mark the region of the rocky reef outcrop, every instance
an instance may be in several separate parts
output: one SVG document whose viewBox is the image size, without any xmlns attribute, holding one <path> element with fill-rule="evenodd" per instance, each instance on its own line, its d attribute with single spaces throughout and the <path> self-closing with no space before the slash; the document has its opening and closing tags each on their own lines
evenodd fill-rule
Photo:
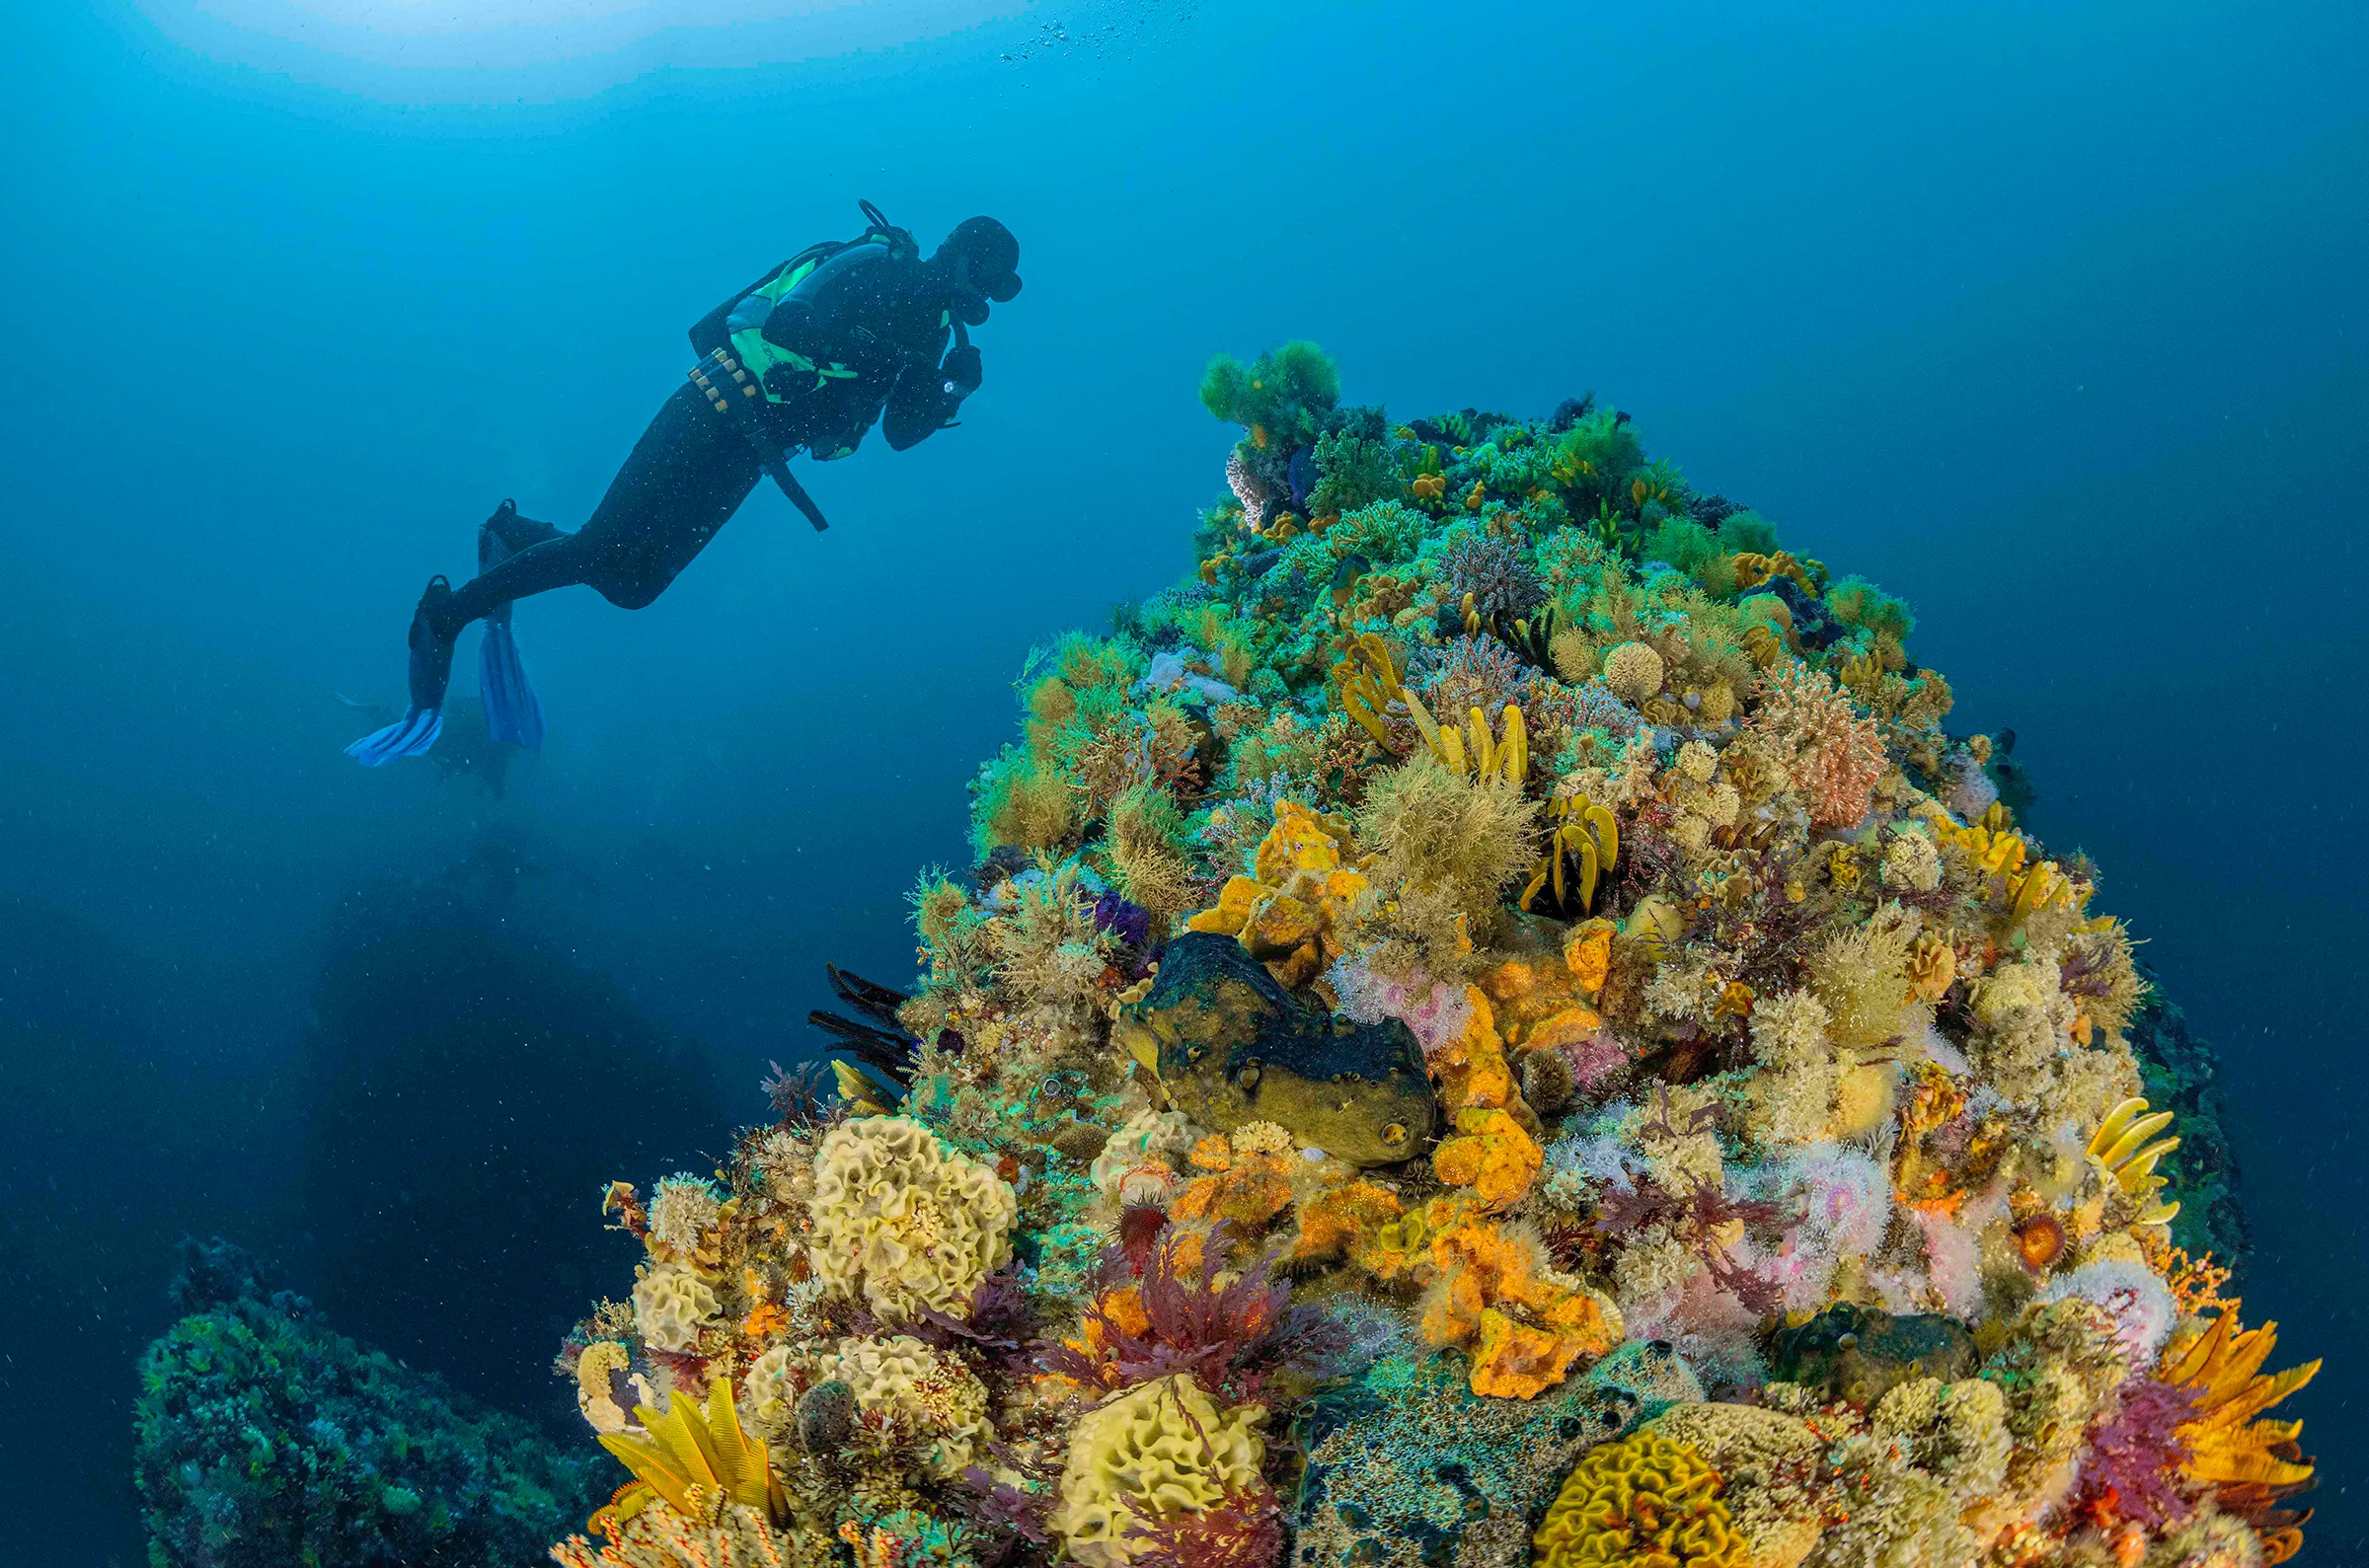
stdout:
<svg viewBox="0 0 2369 1568">
<path fill-rule="evenodd" d="M 1640 1563 L 1806 1568 L 2193 1568 L 2283 1561 L 2299 1548 L 2312 1467 L 2276 1407 L 2318 1365 L 2268 1372 L 2273 1327 L 2246 1328 L 2228 1292 L 2239 1231 L 2203 1055 L 2151 1001 L 2128 928 L 2097 903 L 2097 868 L 2034 835 L 2008 738 L 1952 731 L 1949 683 L 1915 657 L 1906 604 L 1779 541 L 1775 525 L 1648 456 L 1629 415 L 1578 398 L 1538 420 L 1471 409 L 1406 423 L 1341 402 L 1338 370 L 1310 343 L 1212 366 L 1203 403 L 1243 428 L 1184 580 L 1030 658 L 1019 733 L 973 784 L 973 870 L 926 876 L 912 894 L 922 971 L 884 1027 L 836 1099 L 798 1077 L 718 1167 L 609 1188 L 607 1210 L 644 1250 L 562 1354 L 585 1421 L 636 1479 L 555 1557 L 568 1566 L 1086 1563 L 1096 1568 L 1562 1568 Z"/>
<path fill-rule="evenodd" d="M 556 1444 L 526 1422 L 483 1407 L 425 1375 L 337 1333 L 309 1301 L 282 1288 L 243 1250 L 219 1241 L 183 1243 L 184 1265 L 171 1290 L 180 1320 L 149 1346 L 140 1366 L 135 1471 L 155 1568 L 288 1568 L 375 1564 L 506 1568 L 544 1561 L 546 1543 L 607 1494 L 609 1464 L 596 1452 Z"/>
</svg>

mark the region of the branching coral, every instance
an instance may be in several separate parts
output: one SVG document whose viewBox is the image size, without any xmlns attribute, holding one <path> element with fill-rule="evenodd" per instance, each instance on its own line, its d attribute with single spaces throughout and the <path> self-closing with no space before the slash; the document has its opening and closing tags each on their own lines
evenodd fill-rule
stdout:
<svg viewBox="0 0 2369 1568">
<path fill-rule="evenodd" d="M 1786 665 L 1765 676 L 1759 706 L 1751 718 L 1751 728 L 1794 754 L 1793 772 L 1806 790 L 1811 822 L 1817 827 L 1855 827 L 1867 814 L 1885 762 L 1873 720 L 1859 717 L 1828 677 L 1799 665 Z"/>
<path fill-rule="evenodd" d="M 1546 591 L 1532 567 L 1527 551 L 1505 538 L 1474 531 L 1465 533 L 1450 546 L 1439 563 L 1447 600 L 1484 623 L 1495 617 L 1528 617 L 1545 601 Z"/>
</svg>

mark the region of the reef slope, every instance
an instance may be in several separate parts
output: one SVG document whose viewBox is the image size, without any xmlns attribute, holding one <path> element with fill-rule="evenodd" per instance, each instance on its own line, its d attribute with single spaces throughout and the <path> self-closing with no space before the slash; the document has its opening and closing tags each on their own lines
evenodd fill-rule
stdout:
<svg viewBox="0 0 2369 1568">
<path fill-rule="evenodd" d="M 1244 429 L 1184 581 L 1031 657 L 1017 735 L 973 784 L 974 867 L 914 888 L 922 971 L 909 996 L 838 977 L 863 1018 L 833 1024 L 851 1059 L 774 1084 L 778 1120 L 747 1132 L 725 1168 L 611 1189 L 608 1208 L 648 1256 L 564 1350 L 586 1421 L 636 1477 L 556 1558 L 569 1565 L 1080 1562 L 1098 1568 L 1711 1564 L 2201 1568 L 2286 1560 L 2300 1545 L 2298 1427 L 2264 1414 L 2318 1366 L 2265 1375 L 2272 1328 L 2243 1329 L 2227 1288 L 2242 1236 L 2203 1054 L 2145 982 L 2084 858 L 2053 854 L 2019 823 L 2006 740 L 1951 732 L 1949 682 L 1914 659 L 1909 609 L 1872 583 L 1782 549 L 1772 524 L 1648 458 L 1628 415 L 1581 398 L 1535 421 L 1471 411 L 1405 423 L 1341 403 L 1333 362 L 1301 342 L 1210 368 L 1203 403 Z"/>
</svg>

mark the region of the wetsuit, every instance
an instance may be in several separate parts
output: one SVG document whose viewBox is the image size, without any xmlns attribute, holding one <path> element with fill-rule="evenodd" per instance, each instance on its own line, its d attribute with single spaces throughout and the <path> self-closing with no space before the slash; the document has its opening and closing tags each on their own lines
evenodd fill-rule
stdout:
<svg viewBox="0 0 2369 1568">
<path fill-rule="evenodd" d="M 758 416 L 781 450 L 825 461 L 849 455 L 884 413 L 886 441 L 897 451 L 909 448 L 946 425 L 982 378 L 978 351 L 965 342 L 947 348 L 954 334 L 943 285 L 929 261 L 892 260 L 881 245 L 858 245 L 821 264 L 810 295 L 803 287 L 774 306 L 762 329 L 766 340 L 851 374 L 824 376 L 781 364 L 770 369 Z M 573 535 L 504 510 L 487 522 L 508 556 L 458 590 L 437 618 L 449 635 L 502 603 L 564 585 L 586 584 L 623 609 L 641 609 L 655 599 L 730 518 L 763 476 L 758 455 L 734 421 L 716 412 L 688 381 L 673 392 L 637 442 L 592 516 Z M 689 335 L 701 357 L 726 345 L 726 324 L 738 306 L 778 272 L 778 267 L 702 318 Z"/>
<path fill-rule="evenodd" d="M 874 423 L 884 419 L 889 446 L 903 451 L 947 425 L 983 378 L 980 356 L 963 330 L 1018 293 L 1017 245 L 999 223 L 968 219 L 926 261 L 873 234 L 796 272 L 785 262 L 700 319 L 689 335 L 702 359 L 724 348 L 762 371 L 763 398 L 749 400 L 759 435 L 772 451 L 826 461 L 852 454 Z M 668 398 L 638 441 L 590 518 L 573 534 L 522 516 L 506 499 L 480 531 L 479 575 L 456 590 L 432 578 L 411 628 L 410 707 L 403 718 L 346 749 L 371 766 L 427 751 L 439 731 L 454 638 L 472 621 L 489 623 L 480 669 L 488 722 L 497 739 L 539 745 L 543 720 L 509 633 L 509 607 L 516 600 L 564 586 L 586 584 L 623 609 L 639 609 L 653 601 L 728 521 L 766 471 L 747 425 L 712 408 L 706 395 L 688 380 Z"/>
</svg>

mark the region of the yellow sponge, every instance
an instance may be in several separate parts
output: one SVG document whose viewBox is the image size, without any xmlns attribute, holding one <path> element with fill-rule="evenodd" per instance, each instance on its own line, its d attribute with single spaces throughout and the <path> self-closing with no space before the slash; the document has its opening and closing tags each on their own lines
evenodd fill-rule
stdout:
<svg viewBox="0 0 2369 1568">
<path fill-rule="evenodd" d="M 815 1228 L 810 1256 L 816 1277 L 832 1294 L 862 1297 L 877 1314 L 893 1321 L 914 1319 L 927 1308 L 964 1318 L 976 1284 L 1011 1258 L 1009 1232 L 1019 1208 L 1013 1190 L 985 1165 L 950 1148 L 920 1123 L 901 1115 L 853 1118 L 832 1129 L 817 1149 L 813 1202 Z"/>
<path fill-rule="evenodd" d="M 1649 1433 L 1593 1449 L 1567 1478 L 1534 1538 L 1534 1568 L 1624 1568 L 1646 1561 L 1667 1568 L 1748 1568 L 1752 1552 L 1720 1499 L 1721 1479 L 1696 1449 Z"/>
<path fill-rule="evenodd" d="M 1137 1525 L 1167 1514 L 1202 1512 L 1259 1480 L 1264 1446 L 1257 1430 L 1267 1417 L 1263 1406 L 1243 1406 L 1222 1414 L 1188 1375 L 1179 1374 L 1142 1384 L 1085 1416 L 1072 1433 L 1058 1505 L 1048 1521 L 1073 1557 L 1088 1568 L 1124 1568 L 1142 1547 L 1131 1534 Z"/>
</svg>

